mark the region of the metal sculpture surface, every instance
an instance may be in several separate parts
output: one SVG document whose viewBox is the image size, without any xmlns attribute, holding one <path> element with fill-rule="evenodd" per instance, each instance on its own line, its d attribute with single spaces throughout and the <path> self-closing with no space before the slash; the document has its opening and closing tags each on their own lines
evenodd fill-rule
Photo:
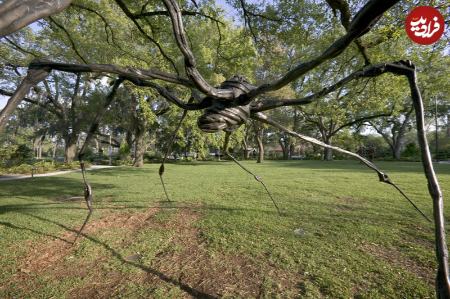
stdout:
<svg viewBox="0 0 450 299">
<path fill-rule="evenodd" d="M 425 218 L 429 220 L 393 182 L 389 177 L 371 162 L 357 154 L 337 147 L 328 145 L 314 138 L 300 134 L 284 127 L 263 114 L 264 111 L 284 106 L 305 105 L 313 102 L 358 78 L 376 77 L 385 74 L 405 76 L 408 81 L 416 115 L 417 135 L 421 151 L 423 167 L 427 179 L 429 192 L 433 201 L 433 218 L 435 226 L 436 252 L 438 267 L 436 282 L 437 297 L 450 299 L 450 288 L 447 245 L 445 236 L 442 194 L 433 167 L 424 128 L 424 116 L 422 99 L 417 83 L 415 65 L 410 61 L 400 61 L 371 65 L 358 39 L 371 30 L 374 25 L 398 0 L 369 0 L 358 12 L 350 22 L 349 9 L 344 5 L 345 1 L 327 1 L 333 8 L 341 11 L 341 20 L 346 32 L 321 53 L 311 60 L 298 64 L 278 79 L 258 86 L 253 86 L 244 77 L 236 76 L 224 82 L 218 87 L 211 86 L 203 77 L 197 68 L 196 60 L 190 47 L 183 23 L 181 10 L 176 0 L 163 0 L 167 14 L 170 18 L 176 43 L 184 59 L 186 77 L 161 71 L 101 64 L 72 64 L 40 60 L 32 61 L 27 76 L 12 96 L 6 107 L 0 114 L 0 131 L 4 125 L 10 113 L 29 90 L 41 81 L 53 70 L 74 73 L 93 72 L 119 75 L 106 101 L 106 107 L 113 101 L 116 90 L 123 81 L 128 81 L 137 86 L 152 88 L 169 102 L 176 105 L 184 110 L 181 120 L 176 129 L 177 131 L 189 110 L 204 110 L 198 121 L 199 128 L 207 133 L 222 131 L 226 132 L 224 151 L 231 159 L 263 185 L 278 211 L 278 207 L 272 196 L 261 179 L 239 163 L 227 150 L 230 134 L 247 120 L 252 119 L 273 126 L 286 133 L 316 145 L 346 154 L 357 159 L 376 172 L 380 181 L 391 185 L 399 191 Z M 291 100 L 265 100 L 258 98 L 268 92 L 277 90 L 298 79 L 315 68 L 339 55 L 353 42 L 357 45 L 366 62 L 366 66 L 316 93 L 301 99 Z M 206 96 L 199 100 L 193 97 L 186 102 L 178 98 L 173 92 L 153 81 L 159 80 L 183 86 L 203 93 Z M 78 234 L 83 230 L 92 212 L 93 192 L 84 175 L 84 166 L 82 162 L 85 146 L 78 153 L 83 174 L 85 197 L 89 212 Z M 167 199 L 170 200 L 163 179 L 165 161 L 171 150 L 174 138 L 172 138 L 160 168 L 159 173 Z M 97 128 L 106 109 L 101 109 L 98 113 L 86 139 L 86 144 Z M 114 0 L 127 15 L 131 13 L 122 0 Z"/>
</svg>

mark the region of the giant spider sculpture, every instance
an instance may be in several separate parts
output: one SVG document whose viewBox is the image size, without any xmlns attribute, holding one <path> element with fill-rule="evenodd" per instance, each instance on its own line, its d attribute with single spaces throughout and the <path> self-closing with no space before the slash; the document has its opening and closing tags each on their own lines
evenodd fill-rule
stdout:
<svg viewBox="0 0 450 299">
<path fill-rule="evenodd" d="M 415 65 L 410 61 L 401 61 L 371 65 L 358 39 L 370 30 L 386 11 L 399 1 L 395 0 L 369 0 L 351 20 L 341 1 L 326 0 L 335 9 L 339 9 L 341 13 L 341 21 L 347 32 L 331 44 L 328 48 L 315 58 L 297 65 L 280 78 L 272 82 L 254 86 L 241 76 L 235 76 L 224 82 L 218 87 L 211 86 L 202 76 L 198 70 L 195 58 L 188 42 L 182 19 L 182 12 L 176 0 L 162 0 L 167 10 L 165 14 L 170 17 L 176 42 L 183 57 L 187 78 L 157 70 L 140 69 L 101 64 L 71 64 L 40 60 L 33 61 L 29 66 L 27 75 L 11 97 L 7 105 L 0 115 L 0 127 L 31 88 L 47 77 L 52 70 L 74 73 L 86 72 L 116 74 L 118 77 L 106 99 L 104 106 L 106 108 L 110 105 L 120 84 L 126 80 L 137 86 L 147 87 L 156 91 L 169 102 L 185 110 L 176 129 L 177 131 L 189 110 L 204 110 L 198 121 L 199 128 L 207 133 L 225 130 L 226 136 L 223 151 L 231 159 L 263 185 L 278 211 L 278 207 L 262 180 L 238 162 L 227 150 L 230 134 L 249 119 L 255 120 L 275 127 L 279 130 L 313 144 L 349 155 L 359 160 L 368 167 L 376 172 L 380 181 L 393 186 L 428 220 L 429 220 L 393 182 L 389 177 L 371 162 L 357 154 L 337 147 L 328 145 L 314 138 L 303 135 L 286 128 L 264 115 L 263 111 L 283 106 L 304 105 L 311 103 L 356 79 L 374 77 L 387 73 L 404 76 L 408 79 L 416 117 L 417 133 L 424 170 L 428 183 L 429 192 L 433 200 L 433 216 L 435 225 L 436 251 L 438 266 L 436 281 L 437 296 L 441 298 L 450 298 L 450 288 L 447 246 L 445 236 L 443 210 L 443 197 L 433 167 L 424 128 L 424 118 L 422 98 L 417 84 Z M 323 63 L 337 56 L 353 42 L 355 42 L 366 60 L 366 66 L 316 93 L 300 99 L 290 100 L 270 100 L 258 99 L 265 93 L 279 89 L 299 78 Z M 85 198 L 89 212 L 78 234 L 80 234 L 91 216 L 93 205 L 92 189 L 85 177 L 84 164 L 82 160 L 88 143 L 97 129 L 106 109 L 100 109 L 97 114 L 79 154 L 83 177 Z M 155 79 L 197 90 L 204 94 L 204 98 L 191 97 L 188 102 L 183 101 L 167 88 L 154 82 Z M 159 173 L 167 199 L 170 200 L 163 181 L 164 164 L 173 142 L 173 136 L 160 168 Z M 115 0 L 125 13 L 130 13 L 125 4 L 120 0 Z"/>
</svg>

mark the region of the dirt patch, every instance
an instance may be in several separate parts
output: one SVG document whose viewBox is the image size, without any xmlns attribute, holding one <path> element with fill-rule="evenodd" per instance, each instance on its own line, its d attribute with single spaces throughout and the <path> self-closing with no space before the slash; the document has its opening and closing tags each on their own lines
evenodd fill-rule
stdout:
<svg viewBox="0 0 450 299">
<path fill-rule="evenodd" d="M 19 265 L 17 272 L 10 281 L 10 285 L 14 284 L 23 285 L 25 293 L 28 288 L 31 293 L 34 288 L 38 287 L 38 283 L 33 282 L 33 278 L 44 273 L 57 278 L 70 277 L 75 277 L 82 278 L 86 276 L 89 269 L 96 266 L 81 262 L 77 266 L 68 267 L 64 261 L 65 258 L 72 257 L 78 247 L 79 242 L 74 245 L 72 243 L 76 235 L 78 227 L 63 234 L 62 236 L 55 239 L 46 238 L 42 239 L 38 242 L 29 243 L 29 250 L 25 257 L 18 263 Z M 143 226 L 146 220 L 156 214 L 158 208 L 152 208 L 145 212 L 139 213 L 113 214 L 98 220 L 90 221 L 84 230 L 80 239 L 98 231 L 117 227 L 129 229 L 130 232 L 137 231 Z M 98 259 L 95 263 L 102 263 Z"/>
<path fill-rule="evenodd" d="M 405 239 L 404 241 L 410 246 L 420 246 L 426 248 L 427 250 L 434 251 L 435 247 L 435 243 L 433 238 L 434 236 L 434 232 L 433 228 L 415 224 L 408 224 L 408 228 L 402 229 L 402 233 Z"/>
<path fill-rule="evenodd" d="M 88 260 L 74 256 L 80 244 L 73 245 L 63 240 L 73 240 L 75 232 L 67 232 L 59 239 L 30 244 L 29 252 L 20 263 L 20 268 L 13 280 L 14 285 L 24 286 L 25 293 L 31 294 L 41 287 L 38 277 L 45 276 L 52 283 L 63 278 L 78 278 L 81 282 L 73 282 L 77 284 L 65 293 L 68 298 L 106 298 L 120 295 L 129 283 L 143 287 L 151 298 L 154 290 L 178 288 L 184 298 L 212 298 L 225 296 L 238 297 L 271 297 L 276 295 L 283 297 L 295 297 L 300 290 L 298 287 L 303 279 L 300 274 L 283 270 L 267 262 L 264 257 L 256 258 L 238 254 L 228 254 L 209 250 L 200 230 L 194 225 L 202 215 L 196 207 L 178 209 L 176 213 L 170 217 L 162 220 L 155 216 L 160 209 L 154 208 L 142 213 L 113 214 L 89 223 L 84 233 L 90 241 L 95 241 L 89 236 L 95 232 L 115 228 L 126 228 L 130 235 L 119 245 L 125 247 L 128 242 L 133 242 L 133 235 L 142 229 L 155 228 L 166 230 L 173 233 L 168 245 L 156 254 L 150 265 L 141 264 L 138 256 L 125 257 L 113 248 L 113 244 L 102 244 L 107 250 L 107 254 L 99 254 L 96 258 Z M 142 271 L 121 272 L 113 268 L 106 269 L 104 265 L 110 265 L 111 259 L 117 259 L 123 264 Z"/>
<path fill-rule="evenodd" d="M 84 196 L 80 196 L 74 195 L 72 196 L 68 195 L 70 196 L 64 195 L 66 196 L 62 196 L 54 198 L 54 201 L 61 202 L 73 202 L 84 201 Z"/>
<path fill-rule="evenodd" d="M 395 266 L 402 268 L 407 271 L 414 274 L 418 277 L 426 281 L 433 286 L 434 283 L 434 272 L 435 272 L 432 268 L 421 265 L 417 262 L 403 255 L 401 252 L 394 248 L 389 248 L 373 243 L 365 243 L 360 246 L 360 250 L 385 261 Z"/>
<path fill-rule="evenodd" d="M 168 223 L 168 229 L 175 229 L 175 234 L 171 242 L 170 250 L 164 251 L 157 254 L 157 258 L 151 266 L 180 284 L 180 288 L 186 291 L 186 296 L 203 297 L 220 297 L 224 296 L 239 297 L 259 297 L 270 294 L 287 295 L 292 292 L 289 297 L 295 294 L 300 280 L 298 274 L 285 271 L 268 264 L 265 260 L 258 260 L 240 254 L 233 255 L 209 251 L 198 228 L 193 225 L 200 216 L 200 214 L 191 210 L 182 210 L 174 222 Z M 152 284 L 157 284 L 160 280 L 159 276 L 152 274 L 148 274 L 147 281 Z"/>
</svg>

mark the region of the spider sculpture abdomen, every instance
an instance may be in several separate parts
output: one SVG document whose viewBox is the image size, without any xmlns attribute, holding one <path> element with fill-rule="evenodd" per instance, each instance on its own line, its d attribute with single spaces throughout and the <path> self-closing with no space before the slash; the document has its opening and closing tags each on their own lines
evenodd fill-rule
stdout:
<svg viewBox="0 0 450 299">
<path fill-rule="evenodd" d="M 234 131 L 245 122 L 250 116 L 250 104 L 246 105 L 236 105 L 229 101 L 222 101 L 215 99 L 210 99 L 213 103 L 210 107 L 206 109 L 203 115 L 199 117 L 197 124 L 201 130 L 208 133 L 214 133 L 222 130 L 228 132 Z M 243 76 L 234 76 L 233 77 L 225 81 L 221 84 L 220 88 L 225 89 L 233 89 L 236 98 L 254 88 Z"/>
<path fill-rule="evenodd" d="M 199 117 L 198 121 L 198 125 L 201 130 L 208 133 L 212 133 L 217 132 L 223 130 L 229 132 L 236 130 L 239 126 L 246 122 L 250 115 L 250 110 L 249 105 L 243 106 L 231 107 L 227 107 L 222 103 L 218 102 L 211 107 L 207 109 L 203 115 Z"/>
</svg>

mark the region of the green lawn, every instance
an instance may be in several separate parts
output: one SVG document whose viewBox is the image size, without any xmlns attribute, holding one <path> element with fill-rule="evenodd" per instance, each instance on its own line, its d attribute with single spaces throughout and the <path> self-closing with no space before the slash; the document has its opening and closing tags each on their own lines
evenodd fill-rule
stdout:
<svg viewBox="0 0 450 299">
<path fill-rule="evenodd" d="M 433 282 L 435 269 L 433 229 L 391 186 L 379 183 L 376 175 L 355 161 L 290 161 L 282 162 L 268 161 L 260 165 L 250 161 L 243 164 L 263 177 L 284 213 L 280 217 L 262 187 L 249 175 L 230 162 L 211 162 L 167 165 L 165 178 L 168 191 L 174 201 L 167 204 L 157 173 L 158 164 L 147 165 L 142 169 L 124 167 L 88 172 L 88 178 L 94 189 L 95 211 L 83 236 L 73 247 L 71 243 L 86 214 L 84 202 L 79 197 L 82 193 L 81 175 L 77 173 L 61 176 L 0 182 L 0 298 L 78 298 L 82 297 L 163 298 L 215 297 L 244 298 L 321 298 L 434 298 Z M 426 182 L 419 163 L 378 163 L 406 192 L 427 215 L 431 216 L 431 200 L 427 192 Z M 450 190 L 450 165 L 437 165 L 436 169 L 446 201 Z"/>
</svg>

